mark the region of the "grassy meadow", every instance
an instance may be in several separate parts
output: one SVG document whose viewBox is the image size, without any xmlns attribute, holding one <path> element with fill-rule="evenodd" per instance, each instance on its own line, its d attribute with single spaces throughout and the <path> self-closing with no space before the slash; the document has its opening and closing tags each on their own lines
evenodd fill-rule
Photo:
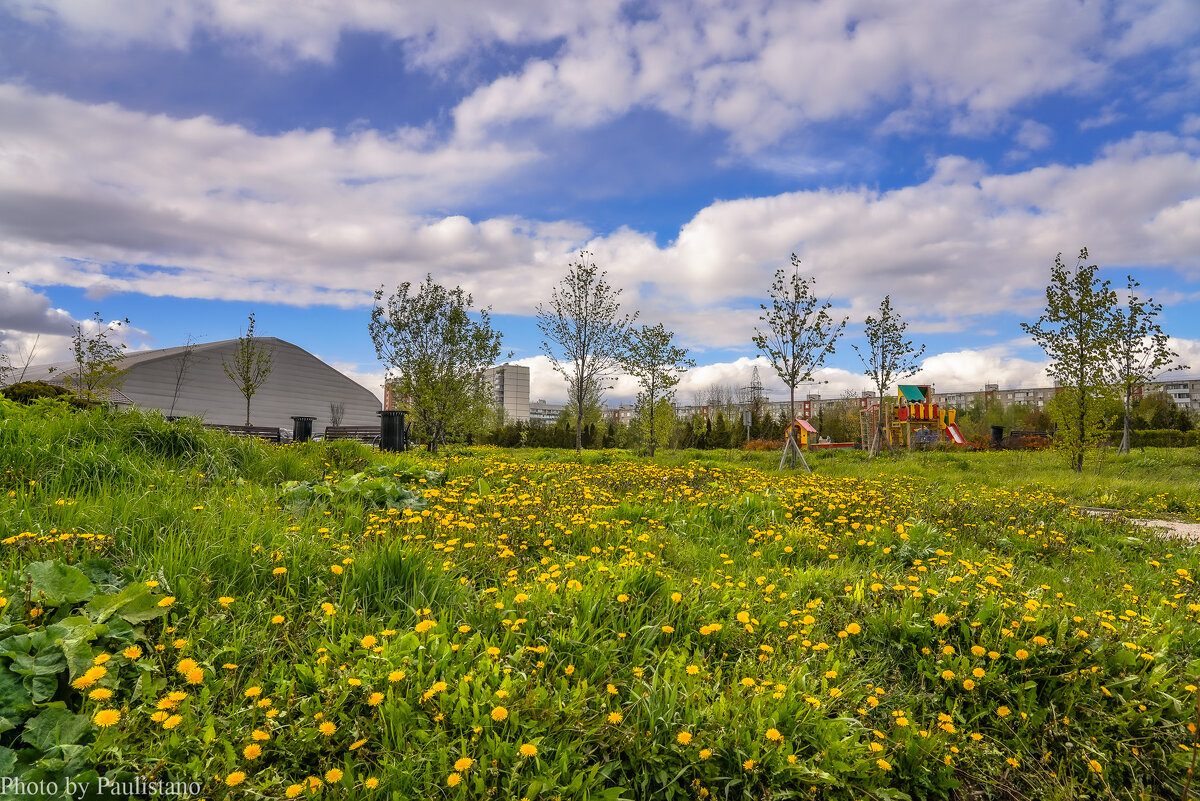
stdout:
<svg viewBox="0 0 1200 801">
<path fill-rule="evenodd" d="M 1122 520 L 1089 517 L 1078 506 L 1106 506 L 1142 516 L 1200 519 L 1196 450 L 1150 450 L 1104 460 L 1076 477 L 1048 454 L 906 453 L 868 463 L 854 453 L 820 454 L 813 475 L 777 471 L 772 453 L 668 453 L 653 461 L 625 454 L 461 449 L 442 456 L 380 454 L 352 443 L 269 446 L 138 413 L 73 412 L 56 405 L 0 404 L 0 776 L 87 786 L 98 799 L 119 782 L 174 782 L 211 799 L 761 799 L 814 798 L 1177 799 L 1200 794 L 1188 778 L 1196 759 L 1200 650 L 1197 546 L 1159 538 Z"/>
</svg>

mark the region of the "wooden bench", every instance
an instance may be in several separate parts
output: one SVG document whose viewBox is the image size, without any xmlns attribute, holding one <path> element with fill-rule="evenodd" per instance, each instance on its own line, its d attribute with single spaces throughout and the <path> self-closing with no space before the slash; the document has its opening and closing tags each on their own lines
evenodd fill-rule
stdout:
<svg viewBox="0 0 1200 801">
<path fill-rule="evenodd" d="M 279 427 L 225 425 L 213 424 L 205 424 L 204 428 L 223 431 L 232 435 L 239 436 L 256 437 L 277 444 L 281 443 L 281 436 Z"/>
<path fill-rule="evenodd" d="M 323 437 L 324 441 L 343 440 L 353 440 L 378 447 L 381 439 L 381 428 L 377 426 L 330 426 L 325 429 Z"/>
</svg>

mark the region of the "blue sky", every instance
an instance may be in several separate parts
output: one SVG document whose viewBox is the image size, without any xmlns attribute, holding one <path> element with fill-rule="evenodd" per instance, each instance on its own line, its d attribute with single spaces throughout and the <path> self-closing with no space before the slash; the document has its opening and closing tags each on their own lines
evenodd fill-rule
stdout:
<svg viewBox="0 0 1200 801">
<path fill-rule="evenodd" d="M 139 349 L 236 337 L 253 310 L 261 333 L 296 342 L 376 389 L 382 372 L 366 332 L 371 291 L 431 274 L 489 306 L 515 358 L 532 366 L 535 397 L 565 394 L 540 354 L 532 316 L 579 249 L 587 248 L 644 322 L 665 322 L 699 364 L 680 386 L 685 400 L 714 383 L 744 386 L 757 362 L 769 387 L 779 386 L 749 342 L 774 271 L 795 254 L 851 325 L 822 378 L 828 394 L 866 386 L 854 350 L 863 319 L 888 293 L 926 350 L 920 378 L 947 390 L 1044 382 L 1042 356 L 1021 334 L 1019 322 L 1036 318 L 1053 256 L 1086 247 L 1116 285 L 1131 271 L 1164 307 L 1162 322 L 1186 362 L 1200 367 L 1200 8 L 1193 0 L 1014 0 L 1004 3 L 937 0 L 910 5 L 851 0 L 563 4 L 559 2 L 401 4 L 371 0 L 318 4 L 201 0 L 145 6 L 112 0 L 79 3 L 0 0 L 0 347 L 18 362 L 36 345 L 35 362 L 62 358 L 70 326 L 94 313 L 132 320 L 129 344 Z M 612 392 L 615 401 L 634 394 L 625 379 Z"/>
</svg>

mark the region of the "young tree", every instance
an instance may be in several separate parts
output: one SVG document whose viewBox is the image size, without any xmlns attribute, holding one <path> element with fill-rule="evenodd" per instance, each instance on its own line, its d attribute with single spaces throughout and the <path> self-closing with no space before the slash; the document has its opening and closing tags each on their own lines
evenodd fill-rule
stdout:
<svg viewBox="0 0 1200 801">
<path fill-rule="evenodd" d="M 246 402 L 246 426 L 251 425 L 251 398 L 265 382 L 272 371 L 273 353 L 272 349 L 255 341 L 255 316 L 252 311 L 248 317 L 248 324 L 244 335 L 238 338 L 237 345 L 232 361 L 228 362 L 222 360 L 222 366 L 225 373 L 244 397 Z"/>
<path fill-rule="evenodd" d="M 124 374 L 119 365 L 124 355 L 125 343 L 117 344 L 109 339 L 124 326 L 130 323 L 128 319 L 105 322 L 99 312 L 95 312 L 91 321 L 74 324 L 71 338 L 73 359 L 75 366 L 67 381 L 73 390 L 87 400 L 94 402 L 120 387 L 124 379 Z"/>
<path fill-rule="evenodd" d="M 429 273 L 415 290 L 410 282 L 401 283 L 383 306 L 383 288 L 377 289 L 368 329 L 378 357 L 386 363 L 387 377 L 397 395 L 407 399 L 417 432 L 425 437 L 430 453 L 451 439 L 475 431 L 489 419 L 495 398 L 483 372 L 499 360 L 502 335 L 491 327 L 489 309 L 481 309 L 472 320 L 473 297 L 458 286 L 451 289 L 436 284 Z"/>
<path fill-rule="evenodd" d="M 621 290 L 612 288 L 604 279 L 606 273 L 598 270 L 587 251 L 581 251 L 577 260 L 570 264 L 567 274 L 553 291 L 549 305 L 537 304 L 537 324 L 543 336 L 541 347 L 555 369 L 567 378 L 575 411 L 577 454 L 582 450 L 583 415 L 587 404 L 587 392 L 606 389 L 605 383 L 618 366 L 625 347 L 628 330 L 637 316 L 621 315 L 618 299 Z"/>
<path fill-rule="evenodd" d="M 917 360 L 924 354 L 925 346 L 915 349 L 912 341 L 903 338 L 908 325 L 891 306 L 889 294 L 881 302 L 877 317 L 869 316 L 865 319 L 866 353 L 854 344 L 854 349 L 865 366 L 864 375 L 870 377 L 877 392 L 881 411 L 870 449 L 872 456 L 879 454 L 883 438 L 882 406 L 886 394 L 893 382 L 915 374 L 919 368 Z"/>
<path fill-rule="evenodd" d="M 196 346 L 195 342 L 189 333 L 180 355 L 175 373 L 175 382 L 171 405 L 167 417 L 174 417 L 176 404 L 187 375 Z"/>
<path fill-rule="evenodd" d="M 661 323 L 654 326 L 645 325 L 630 332 L 626 350 L 621 360 L 625 370 L 638 380 L 641 390 L 637 397 L 638 412 L 650 451 L 650 455 L 654 456 L 657 445 L 665 440 L 670 431 L 670 425 L 663 425 L 663 420 L 674 421 L 670 401 L 682 373 L 695 364 L 687 355 L 687 350 L 673 345 L 673 335 Z M 660 401 L 665 401 L 670 417 L 660 414 Z"/>
<path fill-rule="evenodd" d="M 759 319 L 766 324 L 766 331 L 756 329 L 753 341 L 757 348 L 766 356 L 789 391 L 789 433 L 784 453 L 790 454 L 793 468 L 799 451 L 792 423 L 795 419 L 795 393 L 798 385 L 812 380 L 814 371 L 822 366 L 826 358 L 834 353 L 835 345 L 846 323 L 846 318 L 836 322 L 829 311 L 832 305 L 829 301 L 820 302 L 814 293 L 815 278 L 804 278 L 799 274 L 800 261 L 794 253 L 791 258 L 792 271 L 789 276 L 783 269 L 777 270 L 770 292 L 772 305 L 759 304 L 763 312 Z"/>
<path fill-rule="evenodd" d="M 1076 472 L 1082 472 L 1085 451 L 1102 440 L 1108 427 L 1103 408 L 1105 399 L 1115 393 L 1112 366 L 1117 356 L 1117 319 L 1114 313 L 1118 298 L 1109 281 L 1099 281 L 1097 264 L 1087 265 L 1088 251 L 1082 247 L 1073 270 L 1064 264 L 1061 253 L 1056 256 L 1046 294 L 1046 309 L 1036 323 L 1020 325 L 1045 352 L 1050 361 L 1048 373 L 1061 386 L 1047 408 L 1057 427 L 1055 441 Z"/>
<path fill-rule="evenodd" d="M 1167 335 L 1163 333 L 1156 319 L 1163 307 L 1150 298 L 1142 299 L 1135 291 L 1141 285 L 1131 276 L 1127 276 L 1127 305 L 1114 309 L 1115 355 L 1115 374 L 1123 405 L 1123 432 L 1119 453 L 1130 453 L 1130 436 L 1135 392 L 1150 383 L 1180 355 L 1169 348 Z M 1187 369 L 1186 365 L 1177 365 L 1165 371 Z"/>
</svg>

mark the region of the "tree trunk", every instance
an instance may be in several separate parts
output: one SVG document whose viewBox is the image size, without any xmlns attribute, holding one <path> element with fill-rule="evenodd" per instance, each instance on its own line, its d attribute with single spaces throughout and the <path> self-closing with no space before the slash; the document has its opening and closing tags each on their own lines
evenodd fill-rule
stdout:
<svg viewBox="0 0 1200 801">
<path fill-rule="evenodd" d="M 789 442 L 787 443 L 790 462 L 790 467 L 795 468 L 796 462 L 796 458 L 795 454 L 798 449 L 798 443 L 796 442 L 795 421 L 795 386 L 789 386 L 789 406 L 788 435 Z"/>
<path fill-rule="evenodd" d="M 250 419 L 251 397 L 250 395 L 246 395 L 246 418 L 245 425 L 250 427 Z"/>
<path fill-rule="evenodd" d="M 1123 433 L 1121 443 L 1117 453 L 1121 454 L 1128 454 L 1130 451 L 1131 441 L 1131 411 L 1132 387 L 1127 385 L 1125 390 L 1123 424 Z"/>
</svg>

